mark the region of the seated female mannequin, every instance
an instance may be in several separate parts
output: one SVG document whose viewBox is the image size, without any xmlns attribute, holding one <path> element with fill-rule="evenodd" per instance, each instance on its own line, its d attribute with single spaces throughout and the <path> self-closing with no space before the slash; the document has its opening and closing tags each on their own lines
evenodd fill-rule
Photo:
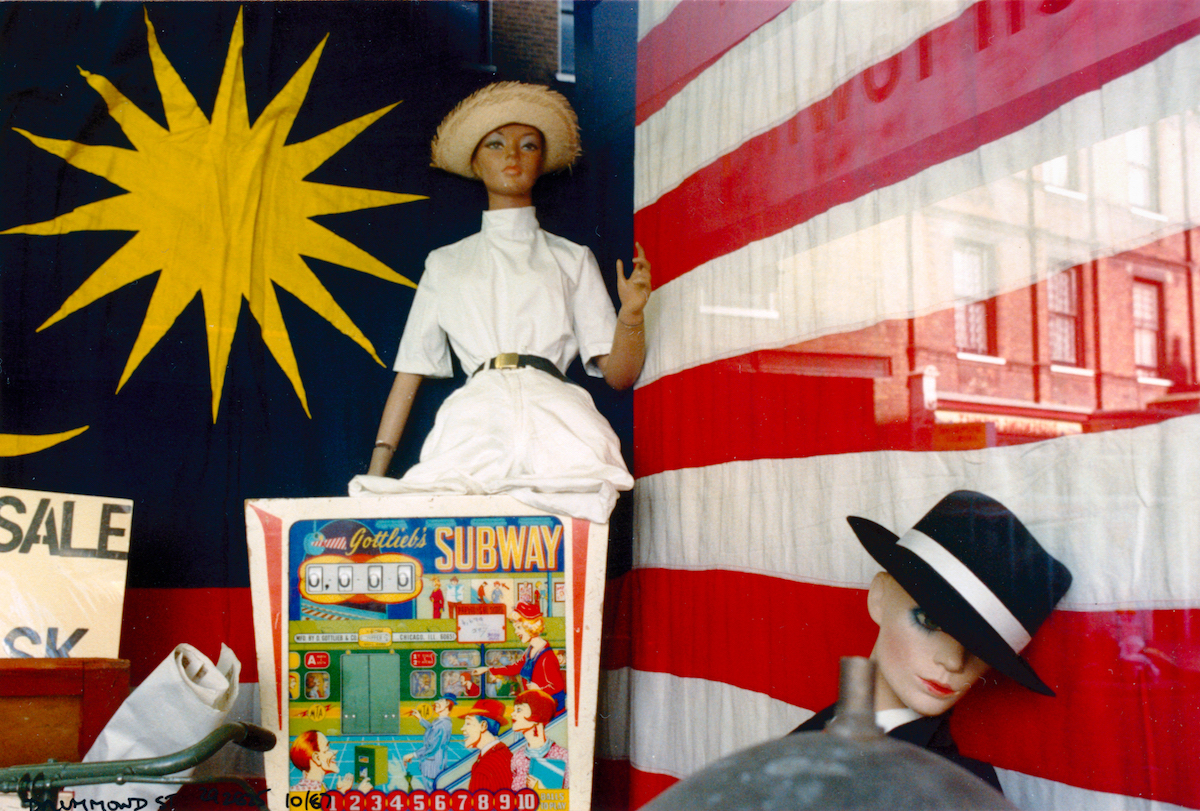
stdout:
<svg viewBox="0 0 1200 811">
<path fill-rule="evenodd" d="M 507 82 L 487 86 L 459 104 L 443 121 L 432 144 L 433 166 L 482 181 L 489 197 L 482 232 L 430 253 L 406 324 L 395 366 L 397 375 L 383 413 L 368 474 L 351 481 L 350 493 L 507 493 L 535 507 L 605 523 L 619 490 L 631 489 L 633 482 L 620 455 L 619 441 L 586 392 L 563 375 L 578 354 L 589 374 L 601 376 L 616 390 L 634 385 L 645 359 L 643 312 L 650 293 L 650 269 L 639 247 L 630 279 L 616 262 L 620 313 L 615 313 L 591 251 L 540 229 L 532 205 L 532 189 L 541 174 L 570 167 L 580 152 L 576 115 L 562 96 L 543 87 Z M 450 348 L 469 376 L 466 384 L 444 401 L 416 464 L 399 480 L 384 477 L 422 378 L 451 376 Z"/>
<path fill-rule="evenodd" d="M 968 769 L 1000 791 L 998 775 L 990 764 L 961 755 L 951 736 L 948 722 L 952 708 L 990 667 L 1037 693 L 1055 695 L 1019 654 L 1070 586 L 1070 571 L 1045 551 L 1021 522 L 1002 504 L 981 493 L 957 491 L 945 497 L 902 537 L 865 518 L 847 518 L 865 549 L 887 570 L 876 575 L 868 591 L 868 612 L 880 628 L 870 657 L 876 664 L 875 701 L 877 723 L 890 736 L 929 749 Z M 793 732 L 819 731 L 833 718 L 833 706 L 815 715 Z"/>
</svg>

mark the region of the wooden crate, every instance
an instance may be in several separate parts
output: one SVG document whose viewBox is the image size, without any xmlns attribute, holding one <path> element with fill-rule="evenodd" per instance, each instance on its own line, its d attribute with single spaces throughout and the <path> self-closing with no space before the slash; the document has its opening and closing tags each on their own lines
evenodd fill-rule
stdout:
<svg viewBox="0 0 1200 811">
<path fill-rule="evenodd" d="M 129 694 L 129 662 L 123 659 L 0 659 L 0 718 L 3 722 L 7 744 L 0 748 L 0 767 L 43 762 L 51 758 L 61 761 L 80 761 L 108 721 Z"/>
</svg>

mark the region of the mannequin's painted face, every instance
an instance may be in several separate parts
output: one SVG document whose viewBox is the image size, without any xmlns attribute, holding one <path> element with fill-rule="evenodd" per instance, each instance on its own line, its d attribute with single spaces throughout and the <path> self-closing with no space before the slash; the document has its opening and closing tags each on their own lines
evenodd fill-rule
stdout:
<svg viewBox="0 0 1200 811">
<path fill-rule="evenodd" d="M 530 194 L 535 183 L 542 173 L 544 145 L 542 133 L 536 128 L 522 124 L 508 124 L 493 131 L 484 137 L 477 146 L 472 161 L 472 167 L 491 195 L 510 197 L 524 197 Z"/>
<path fill-rule="evenodd" d="M 868 607 L 871 617 L 880 627 L 871 657 L 877 665 L 875 697 L 877 710 L 908 707 L 925 716 L 939 715 L 949 710 L 988 669 L 988 665 L 965 649 L 960 643 L 933 623 L 902 586 L 888 574 L 881 572 L 873 580 L 868 595 Z"/>
</svg>

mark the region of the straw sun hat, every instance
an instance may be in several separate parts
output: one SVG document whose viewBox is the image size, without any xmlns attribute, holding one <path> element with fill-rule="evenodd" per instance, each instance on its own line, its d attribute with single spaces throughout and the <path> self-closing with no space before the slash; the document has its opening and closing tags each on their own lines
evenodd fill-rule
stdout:
<svg viewBox="0 0 1200 811">
<path fill-rule="evenodd" d="M 550 173 L 571 166 L 581 153 L 577 115 L 564 96 L 546 87 L 510 81 L 485 86 L 459 103 L 442 121 L 431 144 L 432 166 L 472 179 L 478 179 L 470 164 L 478 143 L 489 133 L 505 125 L 517 123 L 535 127 L 542 133 L 545 141 L 543 172 Z"/>
</svg>

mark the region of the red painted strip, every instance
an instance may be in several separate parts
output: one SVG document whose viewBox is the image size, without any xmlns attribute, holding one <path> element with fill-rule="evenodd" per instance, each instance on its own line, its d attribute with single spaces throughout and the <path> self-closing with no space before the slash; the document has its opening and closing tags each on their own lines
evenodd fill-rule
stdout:
<svg viewBox="0 0 1200 811">
<path fill-rule="evenodd" d="M 977 51 L 978 7 L 990 8 L 992 20 L 1007 20 L 1009 4 L 984 2 L 917 41 L 896 56 L 859 74 L 821 101 L 700 170 L 635 215 L 635 230 L 643 244 L 669 246 L 654 253 L 656 283 L 661 285 L 714 258 L 797 225 L 818 214 L 1026 127 L 1065 103 L 1145 64 L 1200 32 L 1200 6 L 1190 4 L 1071 3 L 1052 15 L 1024 5 L 1023 29 L 1010 34 L 1006 23 L 996 28 L 989 47 Z"/>
<path fill-rule="evenodd" d="M 747 36 L 790 6 L 792 0 L 758 0 L 754 2 L 699 2 L 695 0 L 684 0 L 661 22 L 644 36 L 638 47 L 636 124 L 641 123 L 665 104 L 675 93 Z"/>
<path fill-rule="evenodd" d="M 643 771 L 634 767 L 626 760 L 596 759 L 594 772 L 592 806 L 597 811 L 627 811 L 639 808 L 676 783 L 678 779 L 669 775 Z"/>
<path fill-rule="evenodd" d="M 635 475 L 641 477 L 664 471 L 717 464 L 736 460 L 798 457 L 877 450 L 882 442 L 875 424 L 873 380 L 762 372 L 758 358 L 767 353 L 755 353 L 697 367 L 658 380 L 636 390 L 634 415 Z"/>
<path fill-rule="evenodd" d="M 273 656 L 275 663 L 275 684 L 279 730 L 284 728 L 282 709 L 286 704 L 284 691 L 286 682 L 283 676 L 283 664 L 280 653 L 283 649 L 285 631 L 282 604 L 283 595 L 282 572 L 282 560 L 284 545 L 282 519 L 251 505 L 259 519 L 264 535 L 265 559 L 269 589 L 270 611 L 274 645 Z"/>
<path fill-rule="evenodd" d="M 582 665 L 582 635 L 586 594 L 588 549 L 590 522 L 576 518 L 572 518 L 572 588 L 574 656 L 573 668 L 574 686 L 575 726 L 579 724 L 579 702 Z"/>
<path fill-rule="evenodd" d="M 1200 737 L 1192 734 L 1200 725 L 1200 609 L 1126 612 L 1055 612 L 1024 653 L 1041 677 L 1058 692 L 1058 698 L 1044 698 L 1003 679 L 991 680 L 973 690 L 955 712 L 955 734 L 962 751 L 1004 768 L 1089 789 L 1195 807 L 1200 794 Z M 768 576 L 734 572 L 643 569 L 628 574 L 622 593 L 634 629 L 629 662 L 621 662 L 613 650 L 604 665 L 722 682 L 816 711 L 836 698 L 837 660 L 844 655 L 866 655 L 873 645 L 875 628 L 866 611 L 865 591 L 795 582 Z"/>
<path fill-rule="evenodd" d="M 130 682 L 136 687 L 181 643 L 191 644 L 215 662 L 219 657 L 222 643 L 229 645 L 241 662 L 240 682 L 245 683 L 259 682 L 252 617 L 250 588 L 180 588 L 176 589 L 128 588 L 125 595 L 120 652 L 120 657 L 131 661 Z"/>
</svg>

